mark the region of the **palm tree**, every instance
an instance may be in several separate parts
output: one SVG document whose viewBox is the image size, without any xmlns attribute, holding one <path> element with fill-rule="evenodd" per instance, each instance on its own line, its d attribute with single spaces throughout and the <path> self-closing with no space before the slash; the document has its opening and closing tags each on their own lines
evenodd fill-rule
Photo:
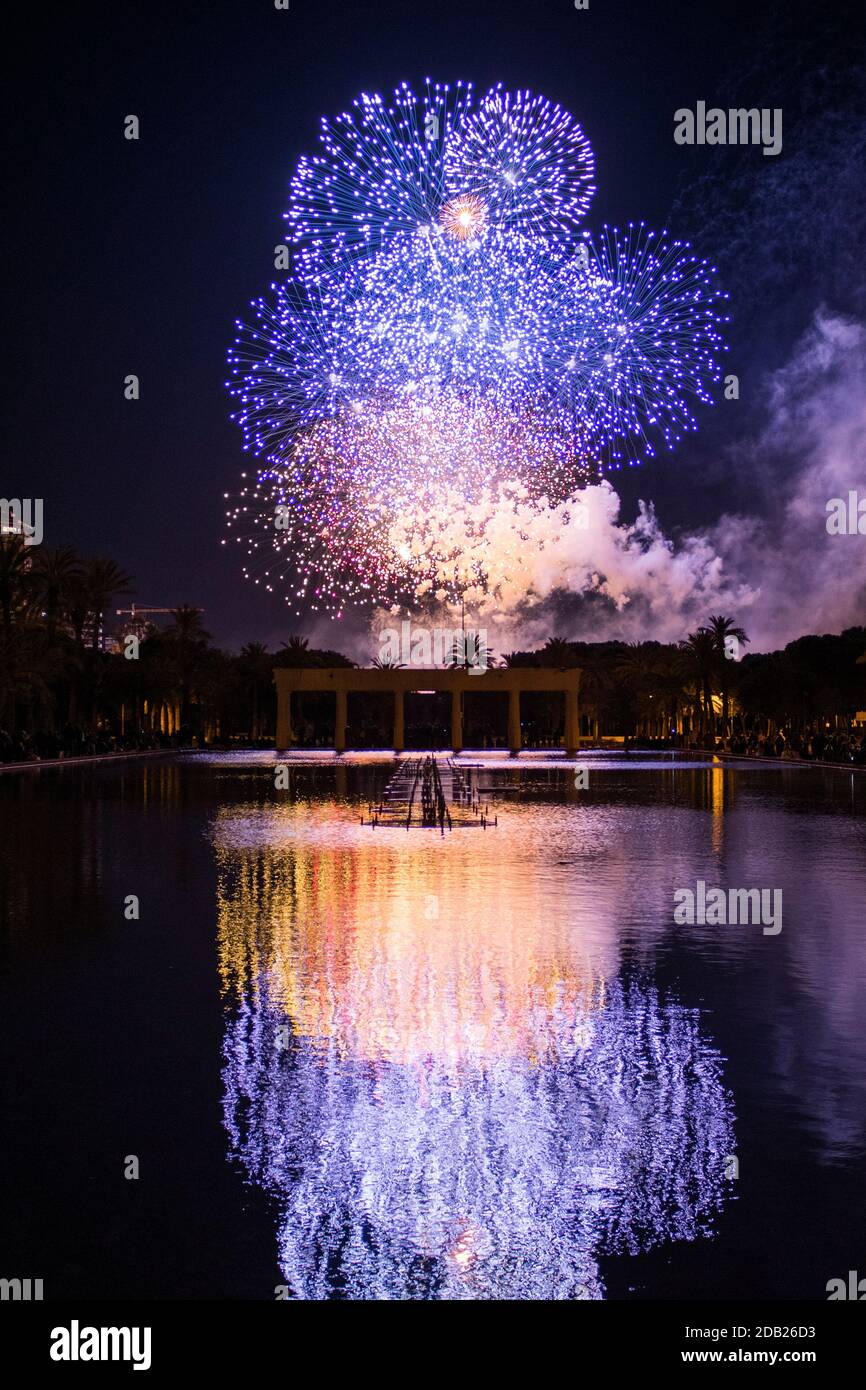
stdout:
<svg viewBox="0 0 866 1390">
<path fill-rule="evenodd" d="M 81 701 L 81 686 L 82 670 L 87 660 L 84 642 L 84 630 L 92 610 L 83 568 L 80 564 L 67 578 L 65 585 L 64 608 L 67 621 L 72 630 L 73 645 L 69 660 L 69 672 L 67 717 L 70 724 L 75 725 L 79 720 Z"/>
<path fill-rule="evenodd" d="M 640 732 L 639 722 L 643 723 L 643 731 L 647 732 L 647 721 L 655 721 L 661 714 L 661 669 L 659 659 L 661 649 L 656 642 L 633 642 L 626 645 L 615 659 L 612 668 L 612 674 L 624 685 L 634 733 Z"/>
<path fill-rule="evenodd" d="M 556 668 L 568 668 L 574 666 L 575 658 L 573 644 L 564 639 L 555 636 L 549 638 L 540 654 L 543 665 Z"/>
<path fill-rule="evenodd" d="M 687 699 L 687 687 L 689 671 L 688 662 L 683 652 L 678 647 L 666 646 L 661 649 L 658 670 L 658 684 L 660 699 L 673 734 L 678 732 L 680 709 Z"/>
<path fill-rule="evenodd" d="M 717 667 L 717 647 L 715 638 L 707 628 L 701 627 L 679 645 L 686 655 L 691 675 L 698 697 L 702 738 L 709 732 L 715 742 L 715 714 L 712 696 L 713 692 L 713 680 Z"/>
<path fill-rule="evenodd" d="M 589 649 L 581 659 L 581 674 L 580 693 L 582 710 L 589 720 L 594 741 L 600 744 L 602 719 L 610 698 L 613 680 L 613 676 L 609 660 L 603 653 Z"/>
<path fill-rule="evenodd" d="M 24 710 L 24 721 L 31 730 L 38 717 L 49 723 L 52 711 L 52 684 L 58 676 L 60 660 L 59 653 L 47 647 L 41 630 L 33 622 L 23 622 L 0 634 L 0 720 L 5 720 L 8 713 L 10 725 L 16 724 L 16 703 L 20 702 Z"/>
<path fill-rule="evenodd" d="M 372 668 L 387 671 L 400 669 L 404 669 L 404 662 L 396 661 L 389 657 L 383 658 L 374 658 L 371 663 Z"/>
<path fill-rule="evenodd" d="M 448 669 L 464 669 L 477 668 L 486 669 L 496 665 L 496 655 L 486 647 L 486 643 L 478 633 L 464 632 L 453 641 L 450 660 L 448 662 Z"/>
<path fill-rule="evenodd" d="M 84 650 L 84 632 L 90 612 L 89 601 L 82 567 L 78 568 L 68 578 L 65 588 L 64 610 L 71 629 L 75 646 L 80 650 Z"/>
<path fill-rule="evenodd" d="M 191 694 L 197 671 L 201 668 L 211 635 L 203 626 L 200 609 L 187 605 L 182 605 L 172 611 L 172 621 L 165 630 L 165 636 L 174 651 L 180 691 L 180 721 L 183 726 L 189 723 Z"/>
<path fill-rule="evenodd" d="M 0 612 L 4 632 L 8 634 L 13 622 L 13 615 L 26 607 L 28 578 L 31 562 L 29 550 L 21 536 L 17 534 L 3 534 L 0 538 Z"/>
<path fill-rule="evenodd" d="M 719 663 L 718 669 L 721 688 L 723 729 L 727 734 L 729 721 L 730 660 L 727 652 L 726 639 L 732 637 L 743 643 L 748 643 L 749 639 L 742 627 L 735 624 L 734 619 L 719 615 L 711 616 L 705 630 L 712 634 Z"/>
<path fill-rule="evenodd" d="M 290 668 L 306 668 L 316 664 L 316 659 L 314 655 L 309 649 L 308 639 L 292 633 L 288 642 L 281 643 L 281 651 L 278 657 L 278 665 Z"/>
<path fill-rule="evenodd" d="M 252 697 L 252 706 L 250 728 L 250 734 L 253 739 L 260 738 L 261 732 L 260 697 L 267 684 L 272 681 L 273 658 L 265 645 L 259 642 L 247 643 L 241 650 L 238 663 L 242 678 Z"/>
<path fill-rule="evenodd" d="M 206 643 L 211 638 L 211 634 L 204 628 L 201 616 L 201 609 L 187 605 L 182 605 L 172 611 L 171 616 L 172 621 L 165 630 L 166 635 L 182 645 L 192 645 Z"/>
<path fill-rule="evenodd" d="M 98 651 L 104 616 L 114 596 L 132 592 L 133 579 L 117 566 L 114 561 L 100 558 L 87 560 L 82 567 L 82 577 L 83 587 L 92 621 L 91 647 L 93 651 Z"/>
<path fill-rule="evenodd" d="M 65 608 L 67 600 L 74 596 L 74 577 L 80 572 L 80 560 L 74 547 L 66 545 L 53 551 L 40 546 L 35 555 L 31 571 L 32 589 L 36 604 L 44 614 L 48 645 L 53 644 L 58 618 Z"/>
</svg>

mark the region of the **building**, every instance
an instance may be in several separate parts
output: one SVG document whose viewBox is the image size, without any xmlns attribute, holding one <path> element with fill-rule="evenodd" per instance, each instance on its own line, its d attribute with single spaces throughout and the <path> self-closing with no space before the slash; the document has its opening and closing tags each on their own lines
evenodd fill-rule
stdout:
<svg viewBox="0 0 866 1390">
<path fill-rule="evenodd" d="M 508 697 L 508 744 L 512 755 L 521 750 L 520 695 L 525 692 L 561 692 L 564 698 L 565 712 L 564 750 L 569 755 L 576 753 L 580 745 L 578 696 L 581 671 L 575 668 L 557 670 L 522 667 L 478 670 L 432 668 L 426 669 L 283 668 L 273 670 L 277 691 L 276 748 L 287 751 L 292 745 L 291 697 L 293 693 L 332 691 L 335 696 L 335 750 L 340 754 L 346 747 L 347 703 L 349 693 L 391 693 L 394 702 L 392 747 L 398 753 L 404 750 L 404 698 L 407 693 L 418 691 L 442 691 L 451 693 L 451 749 L 457 754 L 463 749 L 463 693 L 506 693 Z"/>
</svg>

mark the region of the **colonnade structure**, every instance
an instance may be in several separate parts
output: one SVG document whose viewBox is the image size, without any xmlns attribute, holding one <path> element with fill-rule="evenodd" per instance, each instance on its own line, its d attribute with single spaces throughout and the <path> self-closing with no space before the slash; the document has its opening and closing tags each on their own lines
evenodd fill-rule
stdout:
<svg viewBox="0 0 866 1390">
<path fill-rule="evenodd" d="M 521 750 L 520 693 L 562 692 L 565 702 L 565 729 L 564 748 L 567 755 L 575 755 L 580 745 L 578 695 L 581 672 L 579 668 L 559 669 L 519 668 L 475 670 L 431 668 L 360 669 L 341 668 L 278 668 L 274 670 L 277 698 L 276 748 L 287 751 L 292 745 L 291 694 L 331 691 L 336 695 L 335 749 L 339 754 L 345 751 L 349 693 L 392 693 L 394 705 L 392 746 L 397 753 L 404 751 L 404 696 L 412 692 L 451 692 L 451 750 L 460 753 L 463 747 L 463 696 L 464 692 L 507 693 L 509 698 L 508 725 L 508 744 L 512 755 Z"/>
</svg>

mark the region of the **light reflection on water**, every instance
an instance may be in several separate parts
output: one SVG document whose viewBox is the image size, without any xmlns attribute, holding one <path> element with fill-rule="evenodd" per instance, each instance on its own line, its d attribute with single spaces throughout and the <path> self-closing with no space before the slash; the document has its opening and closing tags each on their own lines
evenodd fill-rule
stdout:
<svg viewBox="0 0 866 1390">
<path fill-rule="evenodd" d="M 866 1157 L 866 776 L 788 764 L 734 767 L 656 758 L 650 771 L 616 754 L 592 762 L 588 790 L 577 790 L 561 759 L 467 755 L 479 784 L 497 787 L 498 830 L 438 834 L 361 827 L 361 812 L 392 764 L 383 756 L 291 758 L 289 790 L 275 791 L 272 753 L 159 758 L 0 776 L 0 1006 L 13 1062 L 6 1068 L 9 1183 L 2 1238 L 9 1266 L 43 1272 L 56 1297 L 272 1298 L 278 1280 L 301 1296 L 548 1297 L 825 1299 L 827 1279 L 856 1267 L 866 1240 L 862 1196 Z M 709 885 L 771 887 L 784 893 L 783 931 L 674 924 L 673 893 L 702 879 Z M 130 1151 L 142 1154 L 148 1176 L 134 1204 L 105 1168 Z M 142 923 L 126 921 L 121 907 L 128 892 L 142 892 Z M 719 1171 L 725 1152 L 738 1156 L 739 1179 L 727 1183 Z"/>
<path fill-rule="evenodd" d="M 616 854 L 602 866 L 597 855 L 605 818 L 553 807 L 509 806 L 496 831 L 462 830 L 450 836 L 360 827 L 357 807 L 330 799 L 222 807 L 213 826 L 217 857 L 220 967 L 227 1007 L 224 1059 L 225 1117 L 233 1157 L 279 1201 L 279 1263 L 293 1296 L 304 1298 L 603 1298 L 599 1256 L 708 1236 L 725 1199 L 725 1157 L 734 1151 L 732 1102 L 724 1086 L 722 1061 L 695 1009 L 620 971 L 623 875 Z M 560 836 L 562 860 L 550 860 Z"/>
</svg>

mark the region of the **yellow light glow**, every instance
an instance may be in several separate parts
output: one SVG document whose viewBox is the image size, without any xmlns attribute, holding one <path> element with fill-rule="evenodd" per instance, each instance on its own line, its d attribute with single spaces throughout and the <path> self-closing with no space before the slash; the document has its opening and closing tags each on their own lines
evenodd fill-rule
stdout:
<svg viewBox="0 0 866 1390">
<path fill-rule="evenodd" d="M 440 223 L 444 232 L 459 240 L 468 240 L 483 231 L 487 223 L 487 207 L 483 200 L 475 194 L 461 194 L 445 203 L 440 214 Z"/>
</svg>

